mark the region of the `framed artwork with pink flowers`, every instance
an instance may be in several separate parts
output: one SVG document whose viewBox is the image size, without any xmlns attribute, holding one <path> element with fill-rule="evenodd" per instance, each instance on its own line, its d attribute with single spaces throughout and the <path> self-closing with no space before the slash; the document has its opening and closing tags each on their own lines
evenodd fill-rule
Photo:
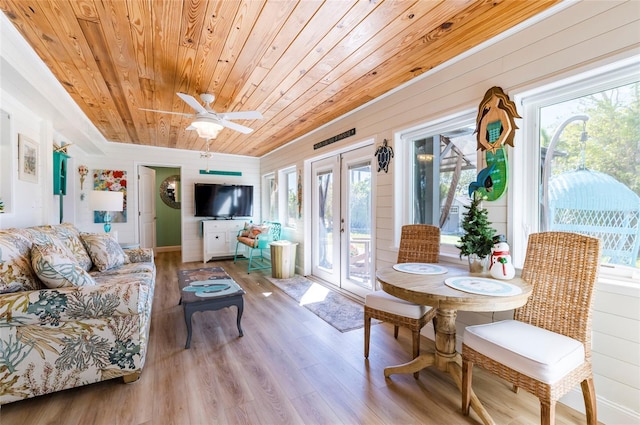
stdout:
<svg viewBox="0 0 640 425">
<path fill-rule="evenodd" d="M 106 190 L 123 192 L 124 204 L 123 211 L 119 212 L 111 212 L 111 222 L 127 223 L 127 172 L 122 170 L 105 170 L 97 169 L 93 171 L 94 190 Z M 104 218 L 105 212 L 103 211 L 94 211 L 94 223 L 103 223 L 105 222 Z"/>
</svg>

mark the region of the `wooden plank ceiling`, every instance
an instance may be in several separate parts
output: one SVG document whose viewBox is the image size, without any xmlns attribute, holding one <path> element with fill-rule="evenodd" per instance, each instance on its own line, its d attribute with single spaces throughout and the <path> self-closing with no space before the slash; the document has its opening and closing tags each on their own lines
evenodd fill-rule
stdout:
<svg viewBox="0 0 640 425">
<path fill-rule="evenodd" d="M 220 112 L 258 110 L 265 118 L 261 120 L 234 120 L 255 130 L 247 135 L 225 128 L 212 144 L 212 151 L 253 156 L 260 156 L 344 114 L 550 7 L 560 1 L 482 0 L 475 1 L 449 0 L 290 1 L 228 0 L 70 0 L 0 0 L 0 7 L 38 54 L 88 117 L 108 141 L 184 149 L 202 150 L 205 143 L 195 132 L 185 130 L 193 119 L 181 115 L 147 112 L 140 108 L 186 113 L 194 111 L 175 94 L 182 91 L 199 99 L 199 93 L 215 93 L 214 111 Z"/>
</svg>

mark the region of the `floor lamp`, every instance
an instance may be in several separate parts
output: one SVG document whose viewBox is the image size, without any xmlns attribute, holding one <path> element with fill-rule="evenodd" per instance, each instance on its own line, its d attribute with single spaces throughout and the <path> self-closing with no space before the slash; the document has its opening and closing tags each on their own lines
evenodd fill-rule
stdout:
<svg viewBox="0 0 640 425">
<path fill-rule="evenodd" d="M 111 229 L 111 212 L 119 212 L 123 211 L 123 192 L 94 190 L 90 192 L 89 201 L 90 208 L 94 211 L 105 211 L 104 220 L 104 228 L 105 232 L 109 233 Z"/>
</svg>

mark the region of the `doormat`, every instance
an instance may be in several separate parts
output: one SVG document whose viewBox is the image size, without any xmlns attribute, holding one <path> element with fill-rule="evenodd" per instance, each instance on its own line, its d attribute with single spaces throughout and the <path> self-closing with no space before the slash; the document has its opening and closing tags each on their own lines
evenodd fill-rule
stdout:
<svg viewBox="0 0 640 425">
<path fill-rule="evenodd" d="M 364 327 L 364 306 L 342 295 L 308 279 L 296 274 L 293 278 L 278 279 L 267 276 L 267 279 L 293 299 L 341 332 L 346 332 Z M 377 322 L 372 319 L 372 325 Z"/>
</svg>

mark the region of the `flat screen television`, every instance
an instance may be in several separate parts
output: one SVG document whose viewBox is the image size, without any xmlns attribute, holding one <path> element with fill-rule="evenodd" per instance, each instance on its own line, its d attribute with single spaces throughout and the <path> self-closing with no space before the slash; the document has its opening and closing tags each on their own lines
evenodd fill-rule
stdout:
<svg viewBox="0 0 640 425">
<path fill-rule="evenodd" d="M 223 219 L 228 219 L 246 217 L 251 217 L 253 214 L 253 186 L 243 185 L 230 185 L 199 183 L 195 183 L 195 217 L 207 217 Z"/>
</svg>

